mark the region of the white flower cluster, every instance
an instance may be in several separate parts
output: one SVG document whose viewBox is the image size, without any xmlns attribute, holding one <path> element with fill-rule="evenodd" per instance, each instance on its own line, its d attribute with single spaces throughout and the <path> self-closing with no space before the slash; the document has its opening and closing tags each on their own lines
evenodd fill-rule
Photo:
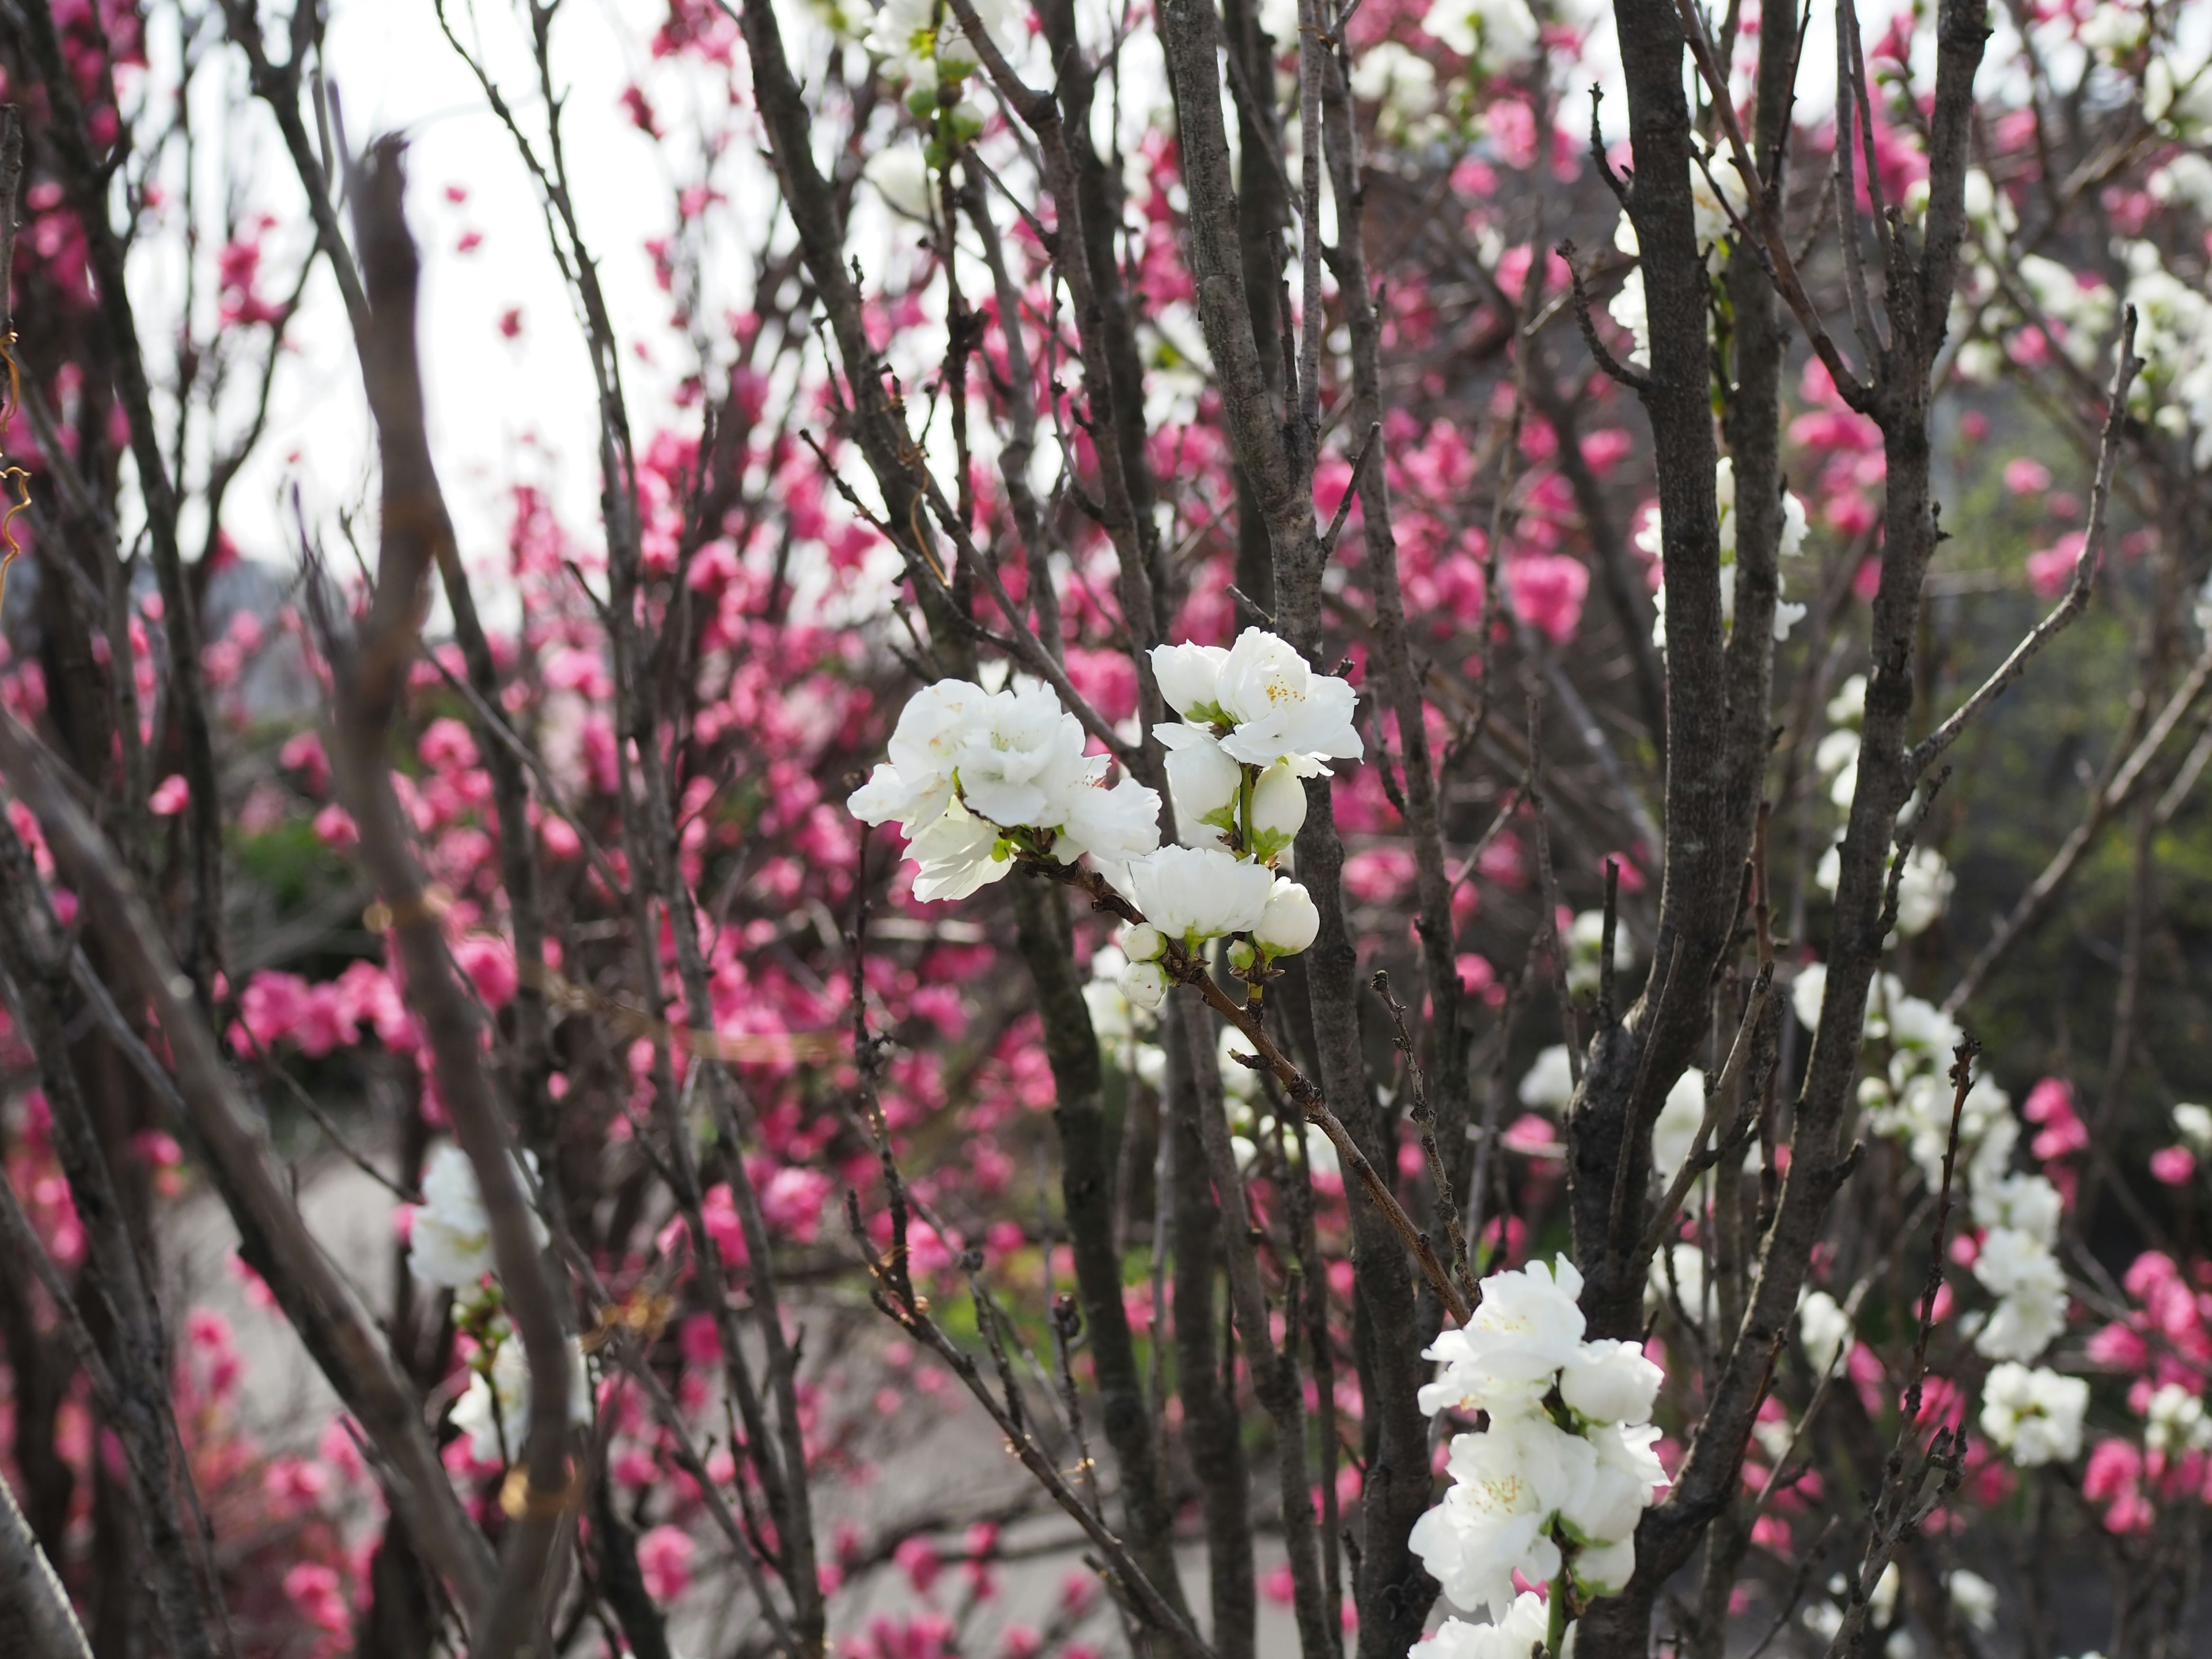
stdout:
<svg viewBox="0 0 2212 1659">
<path fill-rule="evenodd" d="M 1978 1423 L 1983 1434 L 2021 1468 L 2072 1461 L 2081 1451 L 2083 1419 L 2091 1394 L 2087 1380 L 2008 1360 L 1993 1367 L 1985 1381 Z"/>
<path fill-rule="evenodd" d="M 1826 708 L 1829 728 L 1814 750 L 1814 769 L 1829 782 L 1830 800 L 1839 811 L 1848 812 L 1854 799 L 1868 686 L 1863 674 L 1847 678 Z M 1942 916 L 1957 881 L 1942 856 L 1931 848 L 1916 846 L 1906 860 L 1899 880 L 1897 934 L 1917 937 Z M 1842 827 L 1838 828 L 1836 842 L 1827 850 L 1814 872 L 1814 884 L 1832 895 L 1840 885 Z M 1899 814 L 1899 823 L 1908 822 L 1921 803 L 1917 794 Z"/>
<path fill-rule="evenodd" d="M 1583 1340 L 1580 1273 L 1563 1258 L 1485 1279 L 1480 1303 L 1464 1327 L 1442 1334 L 1424 1357 L 1443 1363 L 1443 1373 L 1419 1393 L 1425 1413 L 1448 1408 L 1487 1413 L 1486 1429 L 1454 1437 L 1447 1468 L 1453 1484 L 1442 1502 L 1416 1522 L 1411 1544 L 1452 1602 L 1467 1610 L 1486 1609 L 1500 1626 L 1524 1616 L 1513 1575 L 1563 1589 L 1567 1578 L 1585 1595 L 1612 1595 L 1626 1585 L 1635 1567 L 1634 1531 L 1666 1478 L 1654 1449 L 1660 1431 L 1649 1421 L 1663 1375 L 1635 1342 Z M 1439 1634 L 1436 1655 L 1477 1653 L 1480 1638 L 1449 1622 Z"/>
<path fill-rule="evenodd" d="M 522 1346 L 502 1319 L 494 1328 L 488 1362 L 483 1350 L 471 1364 L 470 1382 L 451 1412 L 453 1425 L 469 1437 L 471 1453 L 479 1464 L 507 1462 L 520 1455 L 526 1433 L 531 1397 L 530 1373 Z M 592 1419 L 588 1364 L 579 1342 L 571 1356 L 570 1419 L 586 1425 Z"/>
<path fill-rule="evenodd" d="M 1461 56 L 1478 61 L 1494 72 L 1522 62 L 1534 53 L 1541 41 L 1537 20 L 1524 0 L 1434 0 L 1421 25 L 1425 32 Z"/>
<path fill-rule="evenodd" d="M 1709 155 L 1705 167 L 1693 167 L 1691 181 L 1696 237 L 1710 272 L 1717 270 L 1725 247 L 1734 236 L 1735 221 L 1749 213 L 1749 198 L 1731 158 L 1723 151 Z M 1649 368 L 1651 338 L 1644 273 L 1640 265 L 1631 270 L 1607 309 L 1614 323 L 1632 335 L 1635 343 L 1629 360 L 1632 365 Z M 1629 216 L 1624 210 L 1617 224 L 1613 242 L 1619 252 L 1640 258 L 1640 241 Z"/>
<path fill-rule="evenodd" d="M 1899 1618 L 1900 1571 L 1894 1560 L 1886 1566 L 1868 1600 L 1873 1632 L 1887 1633 L 1881 1650 L 1885 1659 L 1914 1659 L 1917 1648 L 1912 1635 Z M 1974 1631 L 1985 1632 L 1994 1628 L 1999 1605 L 1998 1589 L 1988 1579 L 1962 1567 L 1946 1574 L 1943 1585 L 1959 1617 Z M 1824 1643 L 1832 1641 L 1844 1623 L 1850 1590 L 1846 1578 L 1838 1573 L 1827 1582 L 1830 1600 L 1813 1601 L 1800 1617 L 1802 1624 Z"/>
<path fill-rule="evenodd" d="M 459 1146 L 444 1141 L 431 1153 L 421 1182 L 424 1202 L 412 1208 L 409 1217 L 409 1270 L 427 1286 L 453 1289 L 484 1319 L 484 1346 L 472 1363 L 469 1386 L 454 1405 L 452 1420 L 470 1437 L 471 1452 L 479 1463 L 502 1462 L 519 1453 L 526 1427 L 530 1382 L 526 1358 L 504 1316 L 491 1311 L 497 1304 L 478 1290 L 485 1277 L 497 1271 L 490 1224 L 472 1163 Z M 572 1360 L 572 1419 L 581 1424 L 592 1420 L 588 1366 L 579 1346 Z M 542 1249 L 550 1236 L 534 1211 L 530 1217 L 534 1241 Z M 535 1176 L 536 1159 L 526 1151 L 521 1162 Z"/>
<path fill-rule="evenodd" d="M 1122 995 L 1139 1009 L 1157 1008 L 1170 982 L 1164 959 L 1171 943 L 1192 951 L 1210 939 L 1232 937 L 1229 961 L 1239 971 L 1263 973 L 1273 958 L 1304 951 L 1317 935 L 1320 913 L 1304 886 L 1275 872 L 1304 817 L 1304 778 L 1328 775 L 1330 760 L 1360 758 L 1364 748 L 1352 721 L 1357 694 L 1345 679 L 1316 673 L 1297 651 L 1273 634 L 1248 629 L 1231 648 L 1188 644 L 1157 647 L 1152 662 L 1164 697 L 1182 719 L 1157 727 L 1183 845 L 1160 846 L 1158 793 L 1127 777 L 1108 787 L 1109 758 L 1086 754 L 1083 726 L 1044 684 L 1020 680 L 996 693 L 963 680 L 942 680 L 919 691 L 902 712 L 884 762 L 847 805 L 868 824 L 898 821 L 919 870 L 913 892 L 921 901 L 963 897 L 1009 873 L 1018 852 L 1071 864 L 1085 855 L 1146 918 L 1121 937 Z"/>
<path fill-rule="evenodd" d="M 1107 787 L 1108 757 L 1087 755 L 1082 725 L 1043 684 L 1024 680 L 994 693 L 965 680 L 943 679 L 921 690 L 903 708 L 889 745 L 890 757 L 848 799 L 848 810 L 872 826 L 897 820 L 908 842 L 908 855 L 921 867 L 913 890 L 921 901 L 963 897 L 1009 873 L 1017 847 L 1072 863 L 1085 854 L 1118 886 L 1127 880 L 1127 864 L 1158 847 L 1158 793 L 1128 778 Z"/>
<path fill-rule="evenodd" d="M 427 1285 L 469 1292 L 496 1268 L 490 1224 L 472 1163 L 459 1146 L 444 1141 L 431 1153 L 421 1182 L 424 1202 L 412 1209 L 409 1226 L 409 1270 L 414 1278 Z M 534 1211 L 531 1218 L 535 1241 L 542 1248 L 549 1236 Z M 525 1152 L 522 1158 L 534 1176 L 534 1157 Z"/>
<path fill-rule="evenodd" d="M 2189 1386 L 2170 1382 L 2162 1385 L 2151 1395 L 2145 1408 L 2146 1423 L 2145 1444 L 2148 1451 L 2171 1458 L 2187 1453 L 2212 1449 L 2212 1417 L 2208 1417 L 2203 1401 Z"/>
<path fill-rule="evenodd" d="M 1577 996 L 1597 990 L 1602 979 L 1604 912 L 1592 909 L 1575 915 L 1565 938 L 1568 953 L 1566 976 L 1570 995 Z M 1626 927 L 1616 924 L 1613 965 L 1617 976 L 1632 971 L 1638 962 L 1637 949 Z"/>
<path fill-rule="evenodd" d="M 1259 1074 L 1238 1058 L 1253 1050 L 1235 1026 L 1221 1026 L 1221 1043 L 1214 1058 L 1221 1069 L 1221 1093 L 1227 1095 L 1230 1116 L 1230 1151 L 1237 1158 L 1237 1173 L 1249 1172 L 1264 1146 L 1274 1146 L 1274 1117 L 1259 1109 Z M 1305 1169 L 1335 1180 L 1344 1172 L 1336 1158 L 1336 1145 L 1317 1124 L 1300 1124 L 1294 1119 L 1283 1127 L 1284 1151 L 1290 1151 L 1290 1137 L 1296 1137 L 1305 1150 Z"/>
<path fill-rule="evenodd" d="M 1737 520 L 1733 457 L 1723 456 L 1717 465 L 1716 481 L 1722 574 L 1720 594 L 1723 631 L 1732 629 L 1736 606 L 1737 566 L 1736 562 Z M 1809 526 L 1807 510 L 1800 497 L 1785 490 L 1783 496 L 1783 522 L 1778 550 L 1782 559 L 1792 559 L 1802 552 Z M 1783 641 L 1808 612 L 1805 605 L 1784 601 L 1779 596 L 1785 583 L 1778 572 L 1777 601 L 1772 624 L 1774 640 Z M 1636 546 L 1654 561 L 1662 555 L 1663 531 L 1660 516 L 1655 512 L 1635 537 Z M 1654 643 L 1663 649 L 1666 644 L 1666 590 L 1663 585 L 1654 595 L 1655 617 Z"/>
<path fill-rule="evenodd" d="M 884 58 L 885 71 L 905 86 L 908 106 L 924 119 L 933 118 L 940 109 L 947 111 L 963 137 L 971 138 L 982 129 L 981 107 L 959 97 L 963 81 L 981 68 L 980 54 L 963 30 L 948 0 L 887 0 L 876 15 L 864 41 L 865 48 Z M 1020 36 L 1017 16 L 1005 0 L 975 0 L 974 10 L 993 39 L 1001 44 Z"/>
<path fill-rule="evenodd" d="M 1972 1084 L 1960 1114 L 1960 1160 L 1955 1182 L 1971 1199 L 1974 1220 L 1987 1231 L 1972 1271 L 1998 1305 L 1977 1332 L 1976 1347 L 1994 1360 L 2033 1361 L 2064 1329 L 2069 1305 L 2063 1272 L 2053 1252 L 2063 1203 L 2056 1188 L 2043 1176 L 2009 1170 L 2020 1130 L 2008 1093 L 1984 1076 Z M 1859 1085 L 1859 1102 L 1871 1129 L 1904 1143 L 1929 1188 L 1939 1185 L 1949 1138 L 1954 1090 L 1947 1074 L 1962 1030 L 1935 1006 L 1906 994 L 1896 976 L 1882 973 L 1871 986 L 1864 1029 L 1868 1072 Z M 1790 994 L 1797 1018 L 1808 1031 L 1817 1028 L 1826 969 L 1816 963 L 1800 969 Z"/>
<path fill-rule="evenodd" d="M 2198 283 L 2177 277 L 2166 269 L 2163 255 L 2152 242 L 2120 240 L 2114 246 L 2129 270 L 2128 300 L 2137 310 L 2138 325 L 2135 349 L 2145 366 L 2130 390 L 2130 411 L 2179 439 L 2193 436 L 2192 458 L 2199 467 L 2212 462 L 2212 305 Z M 2154 192 L 2162 187 L 2167 196 L 2200 192 L 2212 199 L 2212 179 L 2197 169 L 2212 170 L 2201 156 L 2185 153 L 2148 181 Z"/>
<path fill-rule="evenodd" d="M 1850 1314 L 1826 1291 L 1801 1291 L 1798 1315 L 1800 1339 L 1814 1367 L 1822 1374 L 1829 1373 L 1856 1343 Z"/>
<path fill-rule="evenodd" d="M 1480 1625 L 1448 1618 L 1435 1633 L 1410 1648 L 1407 1659 L 1527 1659 L 1548 1636 L 1548 1610 L 1544 1598 L 1533 1592 L 1522 1592 L 1493 1624 Z"/>
<path fill-rule="evenodd" d="M 2063 1272 L 2054 1251 L 2063 1203 L 2055 1186 L 2041 1175 L 2016 1173 L 1993 1183 L 1978 1184 L 1972 1196 L 1972 1217 L 1986 1231 L 1972 1269 L 1977 1280 L 1998 1299 L 1996 1310 L 1976 1336 L 1976 1347 L 1984 1354 L 2000 1360 L 2032 1361 L 2064 1331 L 2069 1305 Z"/>
<path fill-rule="evenodd" d="M 2198 1103 L 2181 1103 L 2172 1108 L 2171 1117 L 2182 1142 L 2200 1158 L 2212 1154 L 2212 1109 Z"/>
</svg>

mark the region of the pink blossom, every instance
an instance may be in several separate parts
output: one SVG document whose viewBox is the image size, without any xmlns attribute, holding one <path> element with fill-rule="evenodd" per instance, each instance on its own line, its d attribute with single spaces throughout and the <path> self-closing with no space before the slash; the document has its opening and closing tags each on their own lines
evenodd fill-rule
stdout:
<svg viewBox="0 0 2212 1659">
<path fill-rule="evenodd" d="M 359 843 L 358 830 L 349 814 L 335 804 L 325 806 L 317 815 L 313 824 L 313 833 L 325 846 L 340 850 L 349 848 Z"/>
<path fill-rule="evenodd" d="M 934 1547 L 924 1537 L 912 1536 L 902 1540 L 894 1551 L 893 1559 L 918 1593 L 927 1595 L 941 1573 L 943 1562 Z"/>
<path fill-rule="evenodd" d="M 690 1583 L 694 1543 L 685 1533 L 672 1526 L 664 1525 L 650 1529 L 638 1539 L 636 1547 L 638 1566 L 648 1593 L 658 1601 L 667 1603 L 681 1596 Z"/>
<path fill-rule="evenodd" d="M 181 813 L 190 799 L 190 785 L 181 775 L 173 774 L 166 777 L 153 791 L 149 802 L 149 810 L 156 816 L 171 817 Z"/>
<path fill-rule="evenodd" d="M 1525 622 L 1541 631 L 1555 644 L 1564 644 L 1577 630 L 1589 586 L 1589 569 L 1578 560 L 1563 555 L 1528 553 L 1511 560 L 1504 574 L 1516 613 Z"/>
<path fill-rule="evenodd" d="M 2087 1357 L 2099 1366 L 2130 1372 L 2140 1371 L 2148 1361 L 2149 1351 L 2144 1335 L 2124 1322 L 2114 1322 L 2105 1326 L 2089 1338 L 2085 1349 Z"/>
<path fill-rule="evenodd" d="M 1536 1113 L 1526 1113 L 1515 1120 L 1502 1133 L 1501 1139 L 1509 1149 L 1525 1154 L 1532 1154 L 1553 1149 L 1559 1144 L 1557 1128 L 1549 1120 Z"/>
<path fill-rule="evenodd" d="M 831 1176 L 822 1171 L 795 1166 L 787 1166 L 775 1171 L 762 1188 L 761 1200 L 763 1218 L 769 1226 L 788 1235 L 794 1242 L 804 1244 L 814 1242 L 823 1209 L 835 1184 Z"/>
<path fill-rule="evenodd" d="M 2086 543 L 2086 536 L 2081 531 L 2069 532 L 2051 546 L 2027 556 L 2027 571 L 2032 587 L 2039 597 L 2047 599 L 2056 598 L 2074 580 L 2075 568 Z"/>
<path fill-rule="evenodd" d="M 2016 457 L 2006 465 L 2002 475 L 2004 487 L 2008 492 L 2016 495 L 2039 495 L 2049 489 L 2052 480 L 2049 469 L 2039 461 L 2028 457 Z"/>
<path fill-rule="evenodd" d="M 2148 1161 L 2149 1170 L 2154 1178 L 2168 1186 L 2181 1186 L 2190 1182 L 2196 1170 L 2196 1157 L 2189 1148 L 2178 1145 L 2162 1148 L 2152 1153 Z"/>
<path fill-rule="evenodd" d="M 468 934 L 453 947 L 453 957 L 471 980 L 487 1007 L 496 1011 L 512 1000 L 519 986 L 519 975 L 513 948 L 506 940 L 485 933 Z"/>
</svg>

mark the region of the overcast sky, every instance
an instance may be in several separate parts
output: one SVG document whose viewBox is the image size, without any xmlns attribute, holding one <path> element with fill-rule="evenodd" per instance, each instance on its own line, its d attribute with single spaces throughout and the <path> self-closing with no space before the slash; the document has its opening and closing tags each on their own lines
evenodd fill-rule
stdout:
<svg viewBox="0 0 2212 1659">
<path fill-rule="evenodd" d="M 596 414 L 589 369 L 567 290 L 550 254 L 538 193 L 471 71 L 441 35 L 430 0 L 334 0 L 327 54 L 349 140 L 357 147 L 379 132 L 402 131 L 411 138 L 410 215 L 425 262 L 423 356 L 434 444 L 465 551 L 474 562 L 503 548 L 512 480 L 528 477 L 552 489 L 570 524 L 584 529 L 597 517 Z M 631 0 L 570 0 L 554 33 L 556 72 L 568 89 L 567 127 L 580 213 L 619 326 L 637 325 L 633 337 L 662 337 L 669 308 L 642 245 L 672 222 L 672 191 L 660 154 L 623 116 L 617 100 L 634 76 L 647 72 L 653 5 Z M 234 489 L 227 519 L 246 552 L 268 560 L 289 556 L 283 497 L 296 477 L 313 512 L 324 514 L 373 494 L 374 477 L 357 366 L 334 283 L 319 270 L 293 331 L 290 356 L 277 385 L 270 436 Z M 268 180 L 259 196 L 284 222 L 270 235 L 271 291 L 287 277 L 306 240 L 287 160 L 272 138 L 231 169 Z M 483 5 L 489 55 L 505 68 L 512 100 L 533 122 L 539 112 L 500 0 Z M 630 356 L 625 365 L 635 410 L 662 410 L 679 364 L 653 365 Z M 511 308 L 520 313 L 520 336 L 504 338 L 499 319 Z"/>
</svg>

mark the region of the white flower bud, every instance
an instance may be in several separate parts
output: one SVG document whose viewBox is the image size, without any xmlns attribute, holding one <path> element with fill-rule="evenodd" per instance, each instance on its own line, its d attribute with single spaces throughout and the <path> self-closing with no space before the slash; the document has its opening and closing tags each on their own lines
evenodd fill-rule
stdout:
<svg viewBox="0 0 2212 1659">
<path fill-rule="evenodd" d="M 1304 784 L 1291 765 L 1279 762 L 1261 772 L 1254 787 L 1251 807 L 1252 855 L 1264 860 L 1272 860 L 1293 841 L 1304 820 L 1308 805 Z"/>
<path fill-rule="evenodd" d="M 1278 878 L 1254 935 L 1255 943 L 1269 957 L 1298 953 L 1308 948 L 1317 936 L 1320 919 L 1317 908 L 1304 886 L 1296 882 Z"/>
<path fill-rule="evenodd" d="M 1134 1006 L 1146 1010 L 1157 1010 L 1161 1005 L 1170 986 L 1164 969 L 1156 961 L 1133 962 L 1121 975 L 1120 984 L 1123 994 Z"/>
<path fill-rule="evenodd" d="M 1164 702 L 1186 718 L 1210 719 L 1217 708 L 1221 670 L 1230 653 L 1224 647 L 1188 643 L 1155 647 L 1151 658 Z"/>
<path fill-rule="evenodd" d="M 1120 939 L 1120 948 L 1129 963 L 1147 963 L 1158 960 L 1164 953 L 1166 941 L 1160 930 L 1148 923 L 1139 923 L 1125 930 Z"/>
<path fill-rule="evenodd" d="M 1211 735 L 1196 726 L 1168 723 L 1156 727 L 1156 734 L 1166 750 L 1165 773 L 1175 811 L 1179 840 L 1186 846 L 1227 848 L 1229 830 L 1235 826 L 1244 774 L 1243 767 L 1227 755 Z"/>
</svg>

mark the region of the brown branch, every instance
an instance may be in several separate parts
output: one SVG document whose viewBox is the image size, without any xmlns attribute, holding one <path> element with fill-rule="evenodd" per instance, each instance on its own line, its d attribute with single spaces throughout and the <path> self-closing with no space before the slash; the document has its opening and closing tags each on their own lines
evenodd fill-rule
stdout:
<svg viewBox="0 0 2212 1659">
<path fill-rule="evenodd" d="M 176 1061 L 176 1092 L 241 1237 L 240 1255 L 266 1283 L 337 1395 L 381 1455 L 391 1505 L 407 1527 L 420 1553 L 451 1584 L 465 1626 L 494 1580 L 491 1554 L 455 1494 L 423 1424 L 422 1401 L 400 1372 L 365 1309 L 307 1231 L 270 1165 L 251 1111 L 222 1058 L 186 977 L 170 955 L 158 924 L 109 845 L 69 793 L 28 734 L 11 720 L 0 720 L 0 769 L 38 815 L 58 862 L 92 914 L 95 927 L 149 1005 Z"/>
<path fill-rule="evenodd" d="M 1911 750 L 1908 775 L 1923 773 L 2022 675 L 2031 659 L 2086 609 L 2102 559 L 2112 484 L 2122 436 L 2128 422 L 2126 399 L 2130 383 L 2144 364 L 2133 352 L 2137 319 L 2134 307 L 2126 307 L 2094 479 L 2084 539 L 2067 593 L 1958 709 Z"/>
<path fill-rule="evenodd" d="M 1455 1321 L 1463 1324 L 1469 1312 L 1434 1249 L 1329 1107 L 1324 1096 L 1268 1036 L 1251 1007 L 1234 1002 L 1206 970 L 1201 961 L 1170 941 L 1163 962 L 1171 979 L 1195 988 L 1205 1001 L 1252 1045 L 1261 1069 L 1271 1074 L 1310 1123 L 1322 1129 L 1334 1146 L 1344 1167 L 1351 1170 L 1363 1195 L 1387 1221 Z M 1133 925 L 1145 922 L 1144 915 L 1094 870 L 1023 856 L 1024 866 L 1091 896 L 1094 908 L 1114 915 Z"/>
<path fill-rule="evenodd" d="M 531 1389 L 524 1461 L 497 1581 L 474 1609 L 475 1652 L 501 1659 L 529 1640 L 541 1595 L 554 1588 L 554 1557 L 578 1492 L 568 1448 L 574 1346 L 565 1328 L 563 1298 L 538 1248 L 509 1132 L 483 1063 L 483 1022 L 445 940 L 442 901 L 429 893 L 386 762 L 386 745 L 416 647 L 429 571 L 453 557 L 453 536 L 428 443 L 416 340 L 419 258 L 404 218 L 402 147 L 380 141 L 354 185 L 356 225 L 371 316 L 361 363 L 377 434 L 382 478 L 378 581 L 371 608 L 351 645 L 332 652 L 339 690 L 333 720 L 335 769 L 359 830 L 362 857 L 392 917 L 390 938 L 404 971 L 407 1000 L 423 1027 L 441 1098 L 474 1170 L 489 1222 L 505 1304 L 528 1364 Z"/>
<path fill-rule="evenodd" d="M 29 1646 L 24 1659 L 92 1659 L 89 1646 L 62 1583 L 38 1541 L 4 1477 L 0 1477 L 0 1610 Z"/>
</svg>

